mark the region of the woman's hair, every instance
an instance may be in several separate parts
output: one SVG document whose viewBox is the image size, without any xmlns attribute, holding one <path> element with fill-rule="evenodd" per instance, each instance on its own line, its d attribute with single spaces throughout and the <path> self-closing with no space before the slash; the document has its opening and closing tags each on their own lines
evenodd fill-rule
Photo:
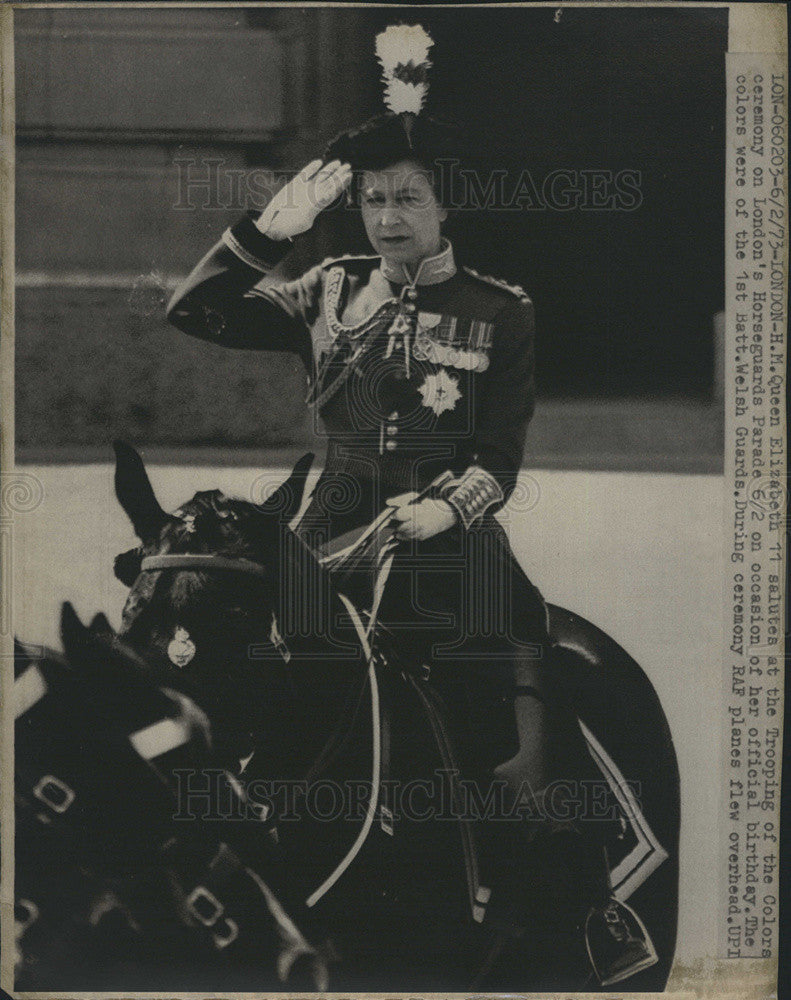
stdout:
<svg viewBox="0 0 791 1000">
<path fill-rule="evenodd" d="M 370 119 L 357 128 L 339 134 L 327 146 L 324 152 L 325 160 L 337 159 L 350 164 L 356 175 L 365 170 L 381 170 L 403 161 L 413 161 L 425 169 L 432 177 L 436 194 L 442 202 L 442 194 L 438 189 L 442 163 L 459 163 L 462 143 L 460 128 L 423 115 L 409 116 L 406 120 L 400 115 L 389 113 Z"/>
</svg>

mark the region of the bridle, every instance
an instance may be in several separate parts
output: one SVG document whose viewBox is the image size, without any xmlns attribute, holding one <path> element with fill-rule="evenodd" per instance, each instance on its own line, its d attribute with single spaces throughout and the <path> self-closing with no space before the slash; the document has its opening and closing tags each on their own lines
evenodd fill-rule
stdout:
<svg viewBox="0 0 791 1000">
<path fill-rule="evenodd" d="M 366 624 L 348 597 L 339 592 L 338 596 L 348 611 L 366 659 L 365 676 L 370 686 L 372 737 L 372 759 L 371 792 L 364 822 L 354 842 L 336 867 L 304 902 L 310 909 L 336 884 L 360 852 L 374 824 L 377 812 L 382 805 L 380 823 L 385 831 L 392 834 L 391 815 L 384 802 L 380 802 L 382 783 L 389 770 L 389 723 L 386 703 L 380 701 L 377 673 L 380 664 L 372 646 L 378 601 L 387 579 L 392 561 L 392 538 L 386 534 L 382 554 L 385 558 L 378 575 L 374 605 Z M 209 554 L 162 554 L 145 557 L 141 562 L 140 572 L 152 572 L 164 570 L 202 570 L 243 573 L 267 581 L 271 580 L 263 565 L 244 558 L 235 559 Z M 468 890 L 474 919 L 480 920 L 478 901 L 479 883 L 476 851 L 463 822 L 461 827 Z M 379 529 L 386 528 L 391 518 L 392 511 L 385 510 L 353 545 L 339 554 L 341 559 L 329 560 L 341 565 L 373 543 Z M 337 726 L 311 768 L 314 772 L 345 740 L 344 726 Z M 418 691 L 442 756 L 444 740 L 437 733 L 437 714 L 428 703 L 428 699 Z M 286 647 L 286 655 L 279 649 L 287 664 L 290 657 Z M 276 620 L 273 612 L 273 624 L 276 632 Z M 356 708 L 352 714 L 352 725 L 356 714 Z M 277 639 L 272 643 L 278 647 Z"/>
<path fill-rule="evenodd" d="M 350 615 L 365 655 L 367 669 L 365 675 L 370 683 L 372 722 L 372 789 L 364 822 L 355 840 L 341 861 L 305 901 L 308 907 L 312 907 L 331 889 L 357 856 L 366 840 L 374 823 L 380 797 L 380 785 L 382 774 L 379 691 L 373 652 L 369 643 L 369 631 L 364 626 L 356 609 L 344 595 L 339 595 Z M 244 558 L 234 559 L 208 554 L 162 554 L 145 557 L 141 562 L 140 571 L 144 573 L 166 570 L 202 570 L 243 573 L 267 581 L 271 579 L 262 565 Z M 343 729 L 336 727 L 314 765 L 331 754 L 335 747 L 344 737 Z"/>
<path fill-rule="evenodd" d="M 207 570 L 212 571 L 242 573 L 271 584 L 271 578 L 263 565 L 245 558 L 231 558 L 210 554 L 170 554 L 149 555 L 141 560 L 140 573 L 156 572 L 164 570 L 183 571 Z M 286 664 L 291 658 L 291 653 L 280 635 L 276 612 L 272 610 L 272 629 L 270 635 L 271 642 Z"/>
<path fill-rule="evenodd" d="M 230 558 L 209 554 L 171 554 L 150 555 L 142 559 L 140 566 L 141 572 L 151 572 L 161 570 L 203 570 L 240 572 L 266 580 L 270 578 L 263 565 L 244 558 Z M 391 533 L 388 529 L 392 522 L 393 508 L 386 507 L 362 533 L 350 532 L 355 541 L 331 556 L 316 556 L 327 569 L 351 568 L 373 547 L 380 547 L 385 557 L 395 544 Z M 452 473 L 443 473 L 414 497 L 412 503 L 437 494 L 441 486 L 446 484 Z M 370 635 L 376 615 L 374 611 L 367 631 Z"/>
<path fill-rule="evenodd" d="M 151 572 L 161 570 L 206 570 L 226 572 L 240 572 L 266 580 L 270 579 L 263 565 L 247 559 L 241 558 L 235 559 L 209 554 L 163 554 L 147 556 L 143 558 L 140 565 L 141 572 Z"/>
</svg>

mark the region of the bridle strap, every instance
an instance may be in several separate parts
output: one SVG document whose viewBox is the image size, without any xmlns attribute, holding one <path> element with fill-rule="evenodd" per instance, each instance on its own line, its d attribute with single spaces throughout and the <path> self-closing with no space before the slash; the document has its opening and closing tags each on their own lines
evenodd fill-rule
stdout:
<svg viewBox="0 0 791 1000">
<path fill-rule="evenodd" d="M 250 560 L 242 558 L 235 559 L 209 554 L 186 554 L 166 554 L 147 556 L 141 561 L 140 568 L 141 573 L 165 570 L 208 570 L 243 573 L 268 582 L 270 578 L 262 565 Z M 276 615 L 273 610 L 272 630 L 269 640 L 285 662 L 289 663 L 292 654 L 278 632 Z"/>
<path fill-rule="evenodd" d="M 208 554 L 164 554 L 145 557 L 141 562 L 140 568 L 142 572 L 151 572 L 161 570 L 202 570 L 230 572 L 240 572 L 255 576 L 261 579 L 268 579 L 268 575 L 263 566 L 251 560 L 242 558 L 234 559 Z"/>
<path fill-rule="evenodd" d="M 382 755 L 381 712 L 374 654 L 369 640 L 375 629 L 378 598 L 375 603 L 366 628 L 358 611 L 344 593 L 337 596 L 345 606 L 350 616 L 366 659 L 371 701 L 372 725 L 372 787 L 364 822 L 353 845 L 335 869 L 305 901 L 309 908 L 314 906 L 335 884 L 355 859 L 369 835 L 379 806 L 382 774 Z M 165 570 L 206 570 L 242 572 L 264 579 L 269 579 L 263 566 L 247 559 L 234 559 L 208 554 L 163 554 L 144 557 L 139 570 L 146 572 Z M 392 555 L 388 555 L 379 568 L 375 597 L 379 598 L 392 564 Z M 334 743 L 334 733 L 329 743 Z"/>
</svg>

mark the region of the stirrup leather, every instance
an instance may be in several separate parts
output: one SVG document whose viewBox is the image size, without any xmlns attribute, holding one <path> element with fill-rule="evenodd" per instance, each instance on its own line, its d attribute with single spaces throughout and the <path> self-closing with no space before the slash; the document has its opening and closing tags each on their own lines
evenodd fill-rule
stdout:
<svg viewBox="0 0 791 1000">
<path fill-rule="evenodd" d="M 585 942 L 592 967 L 601 985 L 608 986 L 619 983 L 656 964 L 658 960 L 656 949 L 645 926 L 632 908 L 612 897 L 605 906 L 591 908 L 585 922 Z"/>
</svg>

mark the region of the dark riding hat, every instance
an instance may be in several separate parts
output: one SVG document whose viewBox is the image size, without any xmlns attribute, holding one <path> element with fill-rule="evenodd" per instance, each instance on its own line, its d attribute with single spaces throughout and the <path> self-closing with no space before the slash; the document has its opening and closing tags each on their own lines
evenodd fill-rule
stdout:
<svg viewBox="0 0 791 1000">
<path fill-rule="evenodd" d="M 435 170 L 442 161 L 458 160 L 461 143 L 461 131 L 457 126 L 423 115 L 415 117 L 407 132 L 402 115 L 390 112 L 373 118 L 358 127 L 345 131 L 334 138 L 326 147 L 324 155 L 327 160 L 337 159 L 350 164 L 353 170 L 378 170 L 405 160 L 414 160 L 429 170 Z"/>
<path fill-rule="evenodd" d="M 462 143 L 460 130 L 456 125 L 438 120 L 422 113 L 428 90 L 427 71 L 431 65 L 427 54 L 434 42 L 420 25 L 398 25 L 389 27 L 376 37 L 376 52 L 383 69 L 384 99 L 388 111 L 336 136 L 323 151 L 325 160 L 337 159 L 350 164 L 354 171 L 379 170 L 406 160 L 414 161 L 438 177 L 442 162 L 458 162 Z"/>
</svg>

